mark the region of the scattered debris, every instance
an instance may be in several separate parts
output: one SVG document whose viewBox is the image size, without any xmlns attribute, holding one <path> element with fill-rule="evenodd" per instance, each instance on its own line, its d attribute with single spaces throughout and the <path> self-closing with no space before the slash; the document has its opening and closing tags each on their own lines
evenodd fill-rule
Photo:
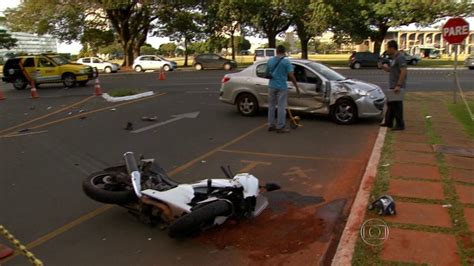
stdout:
<svg viewBox="0 0 474 266">
<path fill-rule="evenodd" d="M 446 204 L 441 206 L 444 208 L 450 208 L 453 206 L 450 204 Z"/>
<path fill-rule="evenodd" d="M 24 115 L 28 115 L 28 113 L 24 113 Z"/>
<path fill-rule="evenodd" d="M 106 239 L 107 238 L 102 238 L 102 241 L 105 241 Z"/>
<path fill-rule="evenodd" d="M 157 120 L 157 116 L 147 117 L 148 116 L 143 116 L 141 119 L 141 120 L 146 121 L 155 121 Z"/>
<path fill-rule="evenodd" d="M 429 115 L 428 115 L 424 117 L 427 119 L 431 119 L 433 117 Z"/>
<path fill-rule="evenodd" d="M 32 110 L 35 110 L 35 106 L 32 106 L 28 109 Z"/>
<path fill-rule="evenodd" d="M 82 109 L 77 112 L 82 113 L 86 111 Z"/>
<path fill-rule="evenodd" d="M 388 163 L 386 164 L 380 165 L 383 167 L 387 167 L 391 165 Z"/>
<path fill-rule="evenodd" d="M 116 108 L 112 108 L 112 109 L 109 110 L 111 111 L 116 111 L 117 109 Z"/>
<path fill-rule="evenodd" d="M 201 163 L 206 163 L 206 161 L 204 160 L 202 160 Z"/>
<path fill-rule="evenodd" d="M 68 115 L 72 115 L 73 113 L 74 112 L 69 112 Z"/>
<path fill-rule="evenodd" d="M 152 239 L 153 238 L 148 238 L 148 241 L 151 241 Z"/>
<path fill-rule="evenodd" d="M 22 129 L 17 132 L 19 133 L 24 133 L 29 131 L 29 129 L 27 128 L 23 129 Z"/>
<path fill-rule="evenodd" d="M 52 109 L 52 107 L 50 106 L 48 106 L 47 109 L 48 110 Z"/>
<path fill-rule="evenodd" d="M 133 124 L 131 122 L 127 122 L 125 129 L 126 130 L 133 130 Z"/>
<path fill-rule="evenodd" d="M 78 119 L 83 120 L 87 118 L 86 116 L 83 116 Z"/>
</svg>

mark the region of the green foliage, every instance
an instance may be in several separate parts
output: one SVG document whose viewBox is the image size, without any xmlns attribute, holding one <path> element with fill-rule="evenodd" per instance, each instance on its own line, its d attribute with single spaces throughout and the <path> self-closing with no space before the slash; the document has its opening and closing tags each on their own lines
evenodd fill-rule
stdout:
<svg viewBox="0 0 474 266">
<path fill-rule="evenodd" d="M 11 37 L 10 33 L 9 35 L 5 30 L 0 30 L 0 49 L 4 48 L 5 49 L 9 50 L 17 45 L 17 39 Z"/>
<path fill-rule="evenodd" d="M 153 47 L 149 44 L 145 43 L 140 49 L 140 55 L 154 55 L 158 53 L 158 49 L 157 49 Z"/>
<path fill-rule="evenodd" d="M 84 46 L 88 46 L 90 47 L 92 51 L 97 52 L 101 47 L 105 47 L 111 44 L 115 41 L 115 37 L 113 31 L 111 30 L 89 29 L 85 29 L 83 34 L 80 40 L 82 45 Z"/>
<path fill-rule="evenodd" d="M 171 42 L 169 43 L 161 44 L 158 51 L 159 51 L 159 53 L 166 56 L 171 57 L 175 56 L 175 52 L 177 48 L 177 46 L 175 43 L 171 43 Z"/>
</svg>

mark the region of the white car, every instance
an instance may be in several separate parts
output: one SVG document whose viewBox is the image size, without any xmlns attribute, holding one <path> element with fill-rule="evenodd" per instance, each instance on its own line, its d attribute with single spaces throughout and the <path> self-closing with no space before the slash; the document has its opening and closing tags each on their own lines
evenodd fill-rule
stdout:
<svg viewBox="0 0 474 266">
<path fill-rule="evenodd" d="M 169 71 L 173 70 L 177 68 L 177 63 L 173 61 L 170 61 L 162 57 L 154 55 L 144 55 L 137 57 L 134 61 L 133 65 L 133 69 L 137 72 L 140 72 L 148 70 L 158 70 L 162 68 L 165 71 Z"/>
<path fill-rule="evenodd" d="M 85 57 L 77 60 L 77 64 L 78 63 L 86 65 L 93 67 L 96 67 L 98 71 L 103 71 L 106 73 L 113 73 L 117 72 L 120 68 L 120 65 L 115 63 L 108 62 L 96 57 Z"/>
</svg>

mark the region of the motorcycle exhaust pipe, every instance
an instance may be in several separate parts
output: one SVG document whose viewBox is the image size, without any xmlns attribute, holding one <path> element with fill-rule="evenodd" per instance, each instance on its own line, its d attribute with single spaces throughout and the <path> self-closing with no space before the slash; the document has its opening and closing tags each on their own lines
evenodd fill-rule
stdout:
<svg viewBox="0 0 474 266">
<path fill-rule="evenodd" d="M 129 175 L 130 174 L 134 191 L 138 198 L 142 198 L 141 187 L 141 175 L 136 162 L 133 152 L 127 152 L 124 154 L 124 158 Z"/>
</svg>

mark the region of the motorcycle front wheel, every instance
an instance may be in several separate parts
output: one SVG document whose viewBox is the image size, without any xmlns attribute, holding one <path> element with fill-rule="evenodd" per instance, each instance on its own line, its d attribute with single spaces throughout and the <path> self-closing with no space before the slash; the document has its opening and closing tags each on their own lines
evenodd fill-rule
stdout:
<svg viewBox="0 0 474 266">
<path fill-rule="evenodd" d="M 173 238 L 182 238 L 191 235 L 191 234 L 199 231 L 205 227 L 212 225 L 214 221 L 217 216 L 227 216 L 231 214 L 232 210 L 230 204 L 226 201 L 221 200 L 217 200 L 195 210 L 179 218 L 169 226 L 168 235 Z"/>
<path fill-rule="evenodd" d="M 132 186 L 124 182 L 120 182 L 120 178 L 125 178 L 129 176 L 125 173 L 119 172 L 105 171 L 101 171 L 92 174 L 87 177 L 83 182 L 83 190 L 87 196 L 99 202 L 110 204 L 124 204 L 129 203 L 137 199 Z"/>
</svg>

